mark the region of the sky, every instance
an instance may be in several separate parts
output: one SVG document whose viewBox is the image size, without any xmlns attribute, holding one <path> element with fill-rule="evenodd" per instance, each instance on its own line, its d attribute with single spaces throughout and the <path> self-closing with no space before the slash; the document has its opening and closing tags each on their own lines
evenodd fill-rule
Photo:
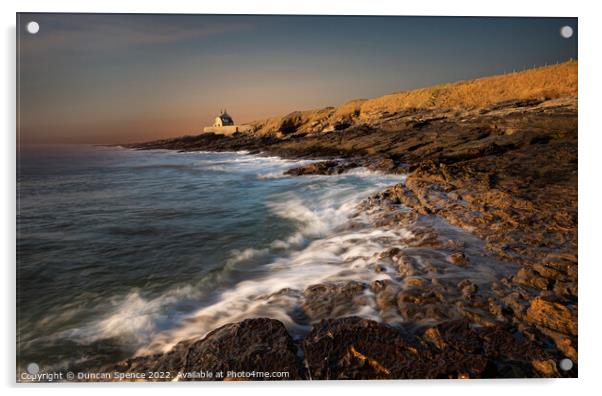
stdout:
<svg viewBox="0 0 602 396">
<path fill-rule="evenodd" d="M 288 16 L 93 14 L 38 14 L 22 13 L 17 15 L 18 126 L 20 143 L 126 143 L 201 133 L 203 127 L 211 124 L 221 109 L 226 108 L 237 124 L 301 110 L 337 106 L 351 99 L 371 97 L 448 82 L 498 74 L 577 58 L 577 18 L 512 18 Z M 38 34 L 29 34 L 25 27 L 29 21 L 39 22 Z M 570 25 L 576 33 L 570 38 L 562 38 L 560 28 Z"/>
</svg>

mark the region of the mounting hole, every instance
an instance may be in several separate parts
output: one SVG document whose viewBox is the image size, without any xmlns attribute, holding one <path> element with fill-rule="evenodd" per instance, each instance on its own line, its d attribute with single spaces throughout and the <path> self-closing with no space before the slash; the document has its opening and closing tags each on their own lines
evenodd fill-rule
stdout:
<svg viewBox="0 0 602 396">
<path fill-rule="evenodd" d="M 27 32 L 31 34 L 35 34 L 38 33 L 39 29 L 40 28 L 38 23 L 34 21 L 29 21 L 26 26 Z"/>
<path fill-rule="evenodd" d="M 560 30 L 560 34 L 563 38 L 567 39 L 573 36 L 573 29 L 572 27 L 567 25 L 568 26 L 563 26 Z"/>
<path fill-rule="evenodd" d="M 568 371 L 572 369 L 573 365 L 573 363 L 571 359 L 565 358 L 566 359 L 562 359 L 559 364 L 560 368 L 564 371 Z"/>
<path fill-rule="evenodd" d="M 29 363 L 26 369 L 28 374 L 34 375 L 39 373 L 40 369 L 37 363 L 33 362 L 31 363 Z"/>
</svg>

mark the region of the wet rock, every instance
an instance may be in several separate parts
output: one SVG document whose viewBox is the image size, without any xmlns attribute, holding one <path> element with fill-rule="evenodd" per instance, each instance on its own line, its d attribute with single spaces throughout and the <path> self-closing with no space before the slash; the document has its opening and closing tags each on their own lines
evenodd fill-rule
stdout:
<svg viewBox="0 0 602 396">
<path fill-rule="evenodd" d="M 472 322 L 485 327 L 492 327 L 496 325 L 496 319 L 487 312 L 481 309 L 467 305 L 461 302 L 456 303 L 456 308 L 462 316 L 468 319 Z"/>
<path fill-rule="evenodd" d="M 522 320 L 524 317 L 529 304 L 528 296 L 526 296 L 522 293 L 518 291 L 513 291 L 506 296 L 501 300 L 505 306 L 512 311 L 514 316 L 520 320 Z"/>
<path fill-rule="evenodd" d="M 578 295 L 578 287 L 577 282 L 556 282 L 553 289 L 554 293 L 558 295 L 563 296 L 569 298 L 576 299 Z"/>
<path fill-rule="evenodd" d="M 227 379 L 227 372 L 255 371 L 259 372 L 288 371 L 290 379 L 300 379 L 305 378 L 304 369 L 292 339 L 281 322 L 272 319 L 258 318 L 225 325 L 211 332 L 205 337 L 198 341 L 189 341 L 180 343 L 171 351 L 165 354 L 140 357 L 126 360 L 111 369 L 121 372 L 134 372 L 163 371 L 171 374 L 166 380 L 174 379 L 179 372 L 224 372 L 224 378 L 180 378 L 180 380 L 222 380 Z M 271 378 L 251 377 L 247 380 L 267 380 Z"/>
<path fill-rule="evenodd" d="M 398 166 L 394 160 L 389 158 L 385 158 L 381 159 L 378 159 L 370 162 L 367 166 L 370 170 L 383 172 L 388 173 L 393 173 L 397 170 Z"/>
<path fill-rule="evenodd" d="M 413 247 L 428 247 L 433 248 L 442 247 L 443 245 L 439 238 L 438 234 L 430 227 L 413 227 L 412 230 L 413 238 L 407 240 L 408 244 Z"/>
<path fill-rule="evenodd" d="M 304 348 L 309 375 L 313 379 L 392 379 L 415 378 L 443 378 L 476 377 L 483 372 L 487 364 L 487 359 L 481 356 L 462 354 L 455 351 L 444 353 L 437 353 L 425 343 L 401 330 L 372 321 L 354 317 L 333 320 L 325 320 L 314 326 L 311 332 L 304 341 Z"/>
<path fill-rule="evenodd" d="M 328 161 L 322 161 L 308 164 L 303 166 L 290 169 L 284 172 L 284 174 L 293 176 L 312 175 L 327 175 L 340 174 L 355 167 L 360 166 L 354 162 L 344 161 L 330 160 Z"/>
<path fill-rule="evenodd" d="M 526 320 L 536 325 L 544 327 L 564 334 L 577 335 L 576 311 L 560 303 L 548 300 L 541 297 L 537 297 L 532 302 L 526 313 Z"/>
<path fill-rule="evenodd" d="M 337 320 L 325 320 L 314 326 L 311 332 L 304 341 L 304 348 L 307 366 L 312 379 L 373 379 L 394 378 L 402 373 L 400 368 L 404 366 L 410 369 L 412 358 L 415 352 L 411 343 L 406 340 L 400 331 L 380 324 L 354 317 Z"/>
<path fill-rule="evenodd" d="M 512 312 L 510 309 L 506 308 L 499 302 L 495 299 L 491 298 L 488 301 L 488 309 L 489 313 L 495 317 L 497 321 L 501 321 L 503 322 L 507 320 L 507 317 L 511 316 Z"/>
<path fill-rule="evenodd" d="M 380 264 L 376 264 L 373 266 L 374 272 L 379 273 L 387 272 L 387 268 L 384 265 Z"/>
<path fill-rule="evenodd" d="M 561 355 L 547 351 L 542 339 L 530 340 L 511 326 L 499 324 L 484 328 L 472 327 L 468 320 L 455 320 L 441 323 L 423 335 L 427 339 L 433 339 L 433 334 L 444 352 L 451 349 L 463 354 L 484 356 L 487 360 L 486 369 L 479 375 L 483 377 L 492 378 L 509 377 L 558 376 L 557 372 L 550 369 L 550 362 L 560 359 Z"/>
<path fill-rule="evenodd" d="M 513 281 L 519 284 L 536 288 L 540 289 L 547 290 L 549 284 L 548 280 L 540 275 L 536 272 L 528 268 L 521 268 L 513 278 Z"/>
<path fill-rule="evenodd" d="M 397 257 L 397 267 L 398 273 L 402 278 L 405 277 L 414 276 L 417 272 L 417 264 L 415 259 L 408 255 L 402 252 Z"/>
<path fill-rule="evenodd" d="M 398 316 L 398 312 L 396 300 L 398 294 L 400 289 L 398 285 L 393 282 L 390 281 L 386 282 L 384 287 L 378 289 L 375 293 L 375 299 L 376 305 L 380 312 L 380 316 L 384 321 L 391 320 L 395 320 Z"/>
<path fill-rule="evenodd" d="M 535 359 L 531 362 L 533 366 L 536 371 L 544 376 L 549 377 L 553 377 L 559 375 L 557 370 L 555 361 L 551 359 L 545 360 L 541 360 Z"/>
<path fill-rule="evenodd" d="M 353 281 L 345 283 L 326 283 L 313 285 L 305 289 L 303 308 L 307 315 L 313 320 L 318 320 L 324 318 L 334 317 L 349 314 L 358 308 L 358 306 L 366 304 L 361 299 L 366 289 L 367 285 L 361 282 Z"/>
<path fill-rule="evenodd" d="M 393 283 L 389 280 L 375 280 L 370 284 L 370 288 L 374 293 L 378 293 L 383 290 L 387 287 Z"/>
<path fill-rule="evenodd" d="M 464 266 L 468 265 L 469 261 L 467 256 L 462 252 L 454 252 L 447 257 L 447 261 L 452 264 L 460 266 Z"/>
<path fill-rule="evenodd" d="M 417 277 L 414 277 L 410 278 L 406 278 L 405 283 L 410 286 L 420 287 L 425 285 L 427 282 L 428 281 L 423 278 Z"/>
<path fill-rule="evenodd" d="M 396 259 L 401 253 L 402 255 L 402 251 L 401 249 L 397 247 L 392 247 L 394 248 L 390 248 L 382 252 L 380 255 L 381 258 L 387 258 Z"/>
<path fill-rule="evenodd" d="M 473 282 L 468 279 L 465 279 L 457 284 L 458 289 L 461 291 L 464 297 L 469 299 L 477 292 L 478 288 Z"/>
<path fill-rule="evenodd" d="M 447 319 L 452 312 L 447 305 L 446 297 L 453 298 L 451 294 L 449 294 L 440 287 L 432 285 L 425 285 L 421 286 L 414 286 L 400 291 L 397 297 L 397 304 L 399 312 L 404 319 L 410 321 L 419 322 L 425 320 L 440 320 Z"/>
<path fill-rule="evenodd" d="M 428 328 L 424 333 L 424 337 L 427 341 L 431 343 L 439 349 L 443 349 L 443 348 L 447 347 L 447 344 L 443 339 L 438 328 L 434 327 L 430 328 Z"/>
<path fill-rule="evenodd" d="M 578 356 L 576 338 L 545 328 L 540 328 L 541 332 L 552 339 L 557 349 L 574 362 L 578 362 Z"/>
</svg>

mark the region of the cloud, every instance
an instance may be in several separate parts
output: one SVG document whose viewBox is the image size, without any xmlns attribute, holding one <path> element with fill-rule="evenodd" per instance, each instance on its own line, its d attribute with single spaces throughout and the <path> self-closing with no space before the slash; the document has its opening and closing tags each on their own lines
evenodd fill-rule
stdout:
<svg viewBox="0 0 602 396">
<path fill-rule="evenodd" d="M 25 33 L 20 36 L 19 49 L 23 55 L 51 51 L 65 51 L 88 52 L 134 48 L 140 46 L 161 45 L 243 31 L 251 29 L 252 25 L 237 18 L 228 18 L 216 16 L 205 17 L 197 16 L 193 19 L 188 16 L 170 15 L 118 15 L 104 14 L 100 15 L 88 14 L 47 14 L 31 15 L 21 15 L 22 22 L 21 29 L 30 20 L 37 20 L 41 26 L 39 34 L 31 35 Z"/>
</svg>

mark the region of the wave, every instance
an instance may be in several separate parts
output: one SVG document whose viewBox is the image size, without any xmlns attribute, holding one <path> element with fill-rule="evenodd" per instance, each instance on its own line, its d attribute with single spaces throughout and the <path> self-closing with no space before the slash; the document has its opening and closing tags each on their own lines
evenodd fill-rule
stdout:
<svg viewBox="0 0 602 396">
<path fill-rule="evenodd" d="M 375 273 L 372 268 L 378 259 L 378 254 L 390 240 L 410 237 L 409 231 L 374 228 L 369 214 L 357 210 L 357 206 L 364 198 L 386 186 L 402 180 L 401 176 L 385 176 L 363 169 L 338 176 L 301 177 L 293 192 L 277 190 L 267 200 L 266 205 L 272 213 L 286 222 L 294 224 L 294 231 L 288 236 L 274 240 L 263 247 L 252 247 L 232 251 L 215 278 L 218 282 L 205 287 L 195 284 L 171 289 L 158 296 L 150 297 L 138 289 L 111 301 L 106 316 L 85 325 L 59 334 L 83 343 L 116 337 L 138 348 L 137 355 L 166 351 L 179 342 L 187 339 L 204 336 L 208 332 L 222 325 L 251 317 L 264 316 L 280 320 L 293 332 L 308 331 L 307 324 L 298 320 L 292 310 L 301 304 L 304 289 L 313 284 L 346 280 L 367 281 L 390 278 L 386 273 Z M 301 161 L 284 160 L 277 157 L 262 157 L 243 154 L 232 158 L 219 153 L 193 162 L 197 167 L 224 166 L 229 171 L 244 171 L 254 175 L 282 173 L 288 168 L 299 165 Z M 251 264 L 253 270 L 245 273 L 248 278 L 232 282 L 231 273 Z M 377 314 L 365 306 L 360 314 L 368 316 Z M 355 182 L 362 179 L 369 180 L 363 183 Z"/>
<path fill-rule="evenodd" d="M 379 279 L 390 279 L 387 273 L 376 274 L 372 267 L 378 260 L 378 255 L 390 239 L 411 238 L 411 233 L 406 230 L 374 229 L 368 216 L 358 211 L 356 206 L 363 198 L 373 192 L 374 188 L 354 192 L 351 188 L 326 190 L 315 200 L 304 199 L 297 194 L 288 192 L 274 197 L 267 206 L 281 218 L 298 222 L 298 231 L 285 240 L 274 240 L 267 249 L 248 249 L 236 253 L 230 264 L 238 263 L 268 255 L 278 248 L 285 252 L 263 267 L 262 274 L 252 279 L 244 280 L 222 292 L 216 302 L 193 312 L 172 329 L 156 334 L 149 343 L 138 350 L 136 354 L 141 355 L 167 351 L 180 341 L 204 336 L 208 332 L 222 325 L 252 317 L 270 317 L 282 321 L 293 333 L 308 331 L 308 324 L 297 321 L 292 310 L 301 304 L 303 289 L 318 283 L 350 280 L 370 282 Z M 357 314 L 377 318 L 376 310 L 365 307 Z"/>
</svg>

